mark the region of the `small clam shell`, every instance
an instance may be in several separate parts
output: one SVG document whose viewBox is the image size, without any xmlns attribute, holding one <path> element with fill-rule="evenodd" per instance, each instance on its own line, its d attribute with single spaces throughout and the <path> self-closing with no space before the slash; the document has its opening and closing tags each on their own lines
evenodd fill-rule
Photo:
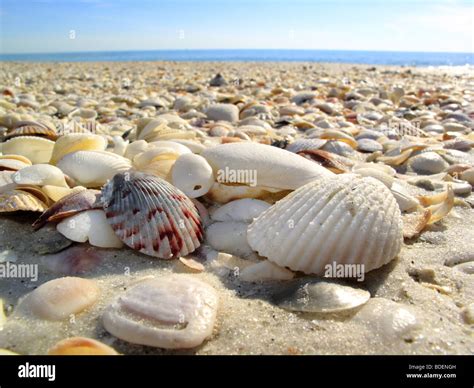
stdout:
<svg viewBox="0 0 474 388">
<path fill-rule="evenodd" d="M 171 173 L 173 185 L 184 192 L 189 198 L 196 198 L 205 195 L 210 189 L 214 183 L 213 171 L 211 167 L 203 157 L 199 155 L 188 153 L 180 156 L 173 165 Z"/>
<path fill-rule="evenodd" d="M 8 131 L 5 136 L 5 140 L 20 136 L 33 136 L 42 137 L 51 140 L 56 140 L 58 136 L 55 130 L 44 124 L 37 122 L 32 122 L 24 121 L 22 122 L 17 122 L 15 126 L 12 130 Z"/>
<path fill-rule="evenodd" d="M 224 204 L 231 201 L 248 198 L 259 199 L 263 199 L 271 196 L 271 192 L 272 193 L 281 191 L 266 187 L 253 187 L 245 185 L 229 185 L 215 182 L 208 193 L 207 192 L 206 197 L 215 202 Z M 282 193 L 287 193 L 287 191 L 282 191 Z"/>
<path fill-rule="evenodd" d="M 42 163 L 49 163 L 55 144 L 53 141 L 38 137 L 30 136 L 19 136 L 11 139 L 5 142 L 2 149 L 3 154 L 15 154 L 23 156 L 29 159 L 33 164 Z"/>
<path fill-rule="evenodd" d="M 253 257 L 255 254 L 247 241 L 247 230 L 248 224 L 243 222 L 215 222 L 206 229 L 206 237 L 208 242 L 215 250 L 241 257 Z"/>
<path fill-rule="evenodd" d="M 47 355 L 58 355 L 62 356 L 69 355 L 118 355 L 118 353 L 112 348 L 96 340 L 90 338 L 82 337 L 72 337 L 60 341 L 47 351 Z"/>
<path fill-rule="evenodd" d="M 75 188 L 74 192 L 62 198 L 44 212 L 32 225 L 35 230 L 39 229 L 48 222 L 55 222 L 83 211 L 92 209 L 97 200 L 97 197 L 100 192 L 95 190 L 87 190 L 83 188 L 79 189 Z"/>
<path fill-rule="evenodd" d="M 137 139 L 140 140 L 145 140 L 151 142 L 161 140 L 184 139 L 191 139 L 196 137 L 195 133 L 191 131 L 185 131 L 168 127 L 166 121 L 156 120 L 152 120 L 138 134 Z"/>
<path fill-rule="evenodd" d="M 288 267 L 293 270 L 323 275 L 327 264 L 363 264 L 366 273 L 391 261 L 400 251 L 403 239 L 401 215 L 395 199 L 388 189 L 380 182 L 372 178 L 360 177 L 350 174 L 343 174 L 330 179 L 324 179 L 312 182 L 291 193 L 264 212 L 249 226 L 247 235 L 250 246 L 261 255 L 281 266 Z"/>
<path fill-rule="evenodd" d="M 238 200 L 232 201 L 216 209 L 211 215 L 212 220 L 217 221 L 233 221 L 250 223 L 264 211 L 268 209 L 271 205 L 266 202 L 255 199 L 245 198 Z"/>
<path fill-rule="evenodd" d="M 201 154 L 211 166 L 218 182 L 222 183 L 226 182 L 262 186 L 280 189 L 295 189 L 313 180 L 334 175 L 330 171 L 293 153 L 271 146 L 255 143 L 243 143 L 223 144 L 206 150 Z M 249 175 L 254 175 L 255 182 L 249 182 Z"/>
<path fill-rule="evenodd" d="M 16 171 L 21 169 L 32 165 L 31 161 L 25 157 L 18 155 L 4 155 L 0 156 L 0 170 L 5 170 Z"/>
<path fill-rule="evenodd" d="M 154 176 L 136 172 L 118 174 L 102 189 L 102 201 L 108 221 L 119 238 L 128 246 L 148 255 L 166 259 L 179 256 L 185 256 L 199 247 L 203 237 L 202 223 L 198 212 L 194 204 L 179 190 L 162 179 Z"/>
<path fill-rule="evenodd" d="M 277 265 L 267 260 L 260 261 L 261 262 L 247 266 L 239 272 L 239 279 L 246 282 L 257 282 L 273 280 L 289 280 L 294 277 L 294 273 L 285 268 L 280 267 Z"/>
<path fill-rule="evenodd" d="M 126 148 L 124 156 L 129 160 L 133 160 L 135 156 L 147 150 L 149 146 L 147 142 L 143 140 L 139 140 L 131 143 Z"/>
<path fill-rule="evenodd" d="M 185 275 L 171 275 L 154 279 L 142 281 L 122 295 L 105 309 L 103 316 L 103 322 L 105 329 L 113 335 L 128 342 L 144 345 L 170 349 L 192 348 L 199 345 L 213 333 L 218 303 L 218 297 L 216 291 L 209 285 L 193 277 Z"/>
<path fill-rule="evenodd" d="M 420 205 L 417 199 L 408 193 L 408 191 L 400 184 L 394 181 L 390 189 L 392 194 L 395 198 L 397 202 L 401 212 L 410 211 L 414 210 Z"/>
<path fill-rule="evenodd" d="M 107 145 L 105 138 L 99 135 L 87 133 L 71 133 L 60 137 L 55 143 L 49 163 L 55 165 L 66 155 L 78 151 L 102 151 L 106 149 Z"/>
<path fill-rule="evenodd" d="M 100 292 L 99 288 L 94 281 L 75 277 L 63 277 L 46 282 L 25 297 L 20 304 L 19 309 L 24 309 L 28 312 L 39 318 L 53 321 L 66 319 L 72 314 L 77 314 L 95 303 L 99 296 Z"/>
<path fill-rule="evenodd" d="M 280 307 L 289 310 L 294 311 L 314 313 L 336 313 L 351 310 L 359 307 L 365 304 L 370 298 L 370 293 L 364 290 L 336 283 L 319 280 L 309 281 L 306 279 L 302 279 L 283 286 L 279 291 L 272 296 L 273 302 Z"/>
<path fill-rule="evenodd" d="M 48 208 L 47 204 L 42 201 L 32 194 L 31 193 L 19 190 L 13 190 L 1 193 L 0 194 L 0 213 L 9 212 L 20 211 L 24 211 L 43 212 Z"/>
<path fill-rule="evenodd" d="M 100 187 L 113 177 L 115 174 L 129 170 L 131 167 L 131 162 L 125 158 L 115 154 L 103 151 L 78 151 L 65 155 L 56 165 L 66 174 L 84 186 L 89 187 Z"/>
<path fill-rule="evenodd" d="M 14 173 L 12 177 L 13 181 L 17 184 L 26 185 L 35 185 L 39 186 L 50 185 L 58 186 L 68 188 L 65 179 L 63 172 L 58 168 L 54 166 L 47 164 L 35 164 L 35 165 L 26 167 Z"/>
<path fill-rule="evenodd" d="M 156 148 L 164 148 L 173 150 L 173 151 L 179 155 L 187 154 L 188 153 L 192 153 L 192 151 L 187 146 L 175 141 L 159 140 L 161 141 L 155 141 L 148 143 L 148 147 L 149 149 Z"/>
<path fill-rule="evenodd" d="M 408 166 L 414 171 L 420 174 L 436 174 L 444 171 L 450 166 L 441 156 L 434 152 L 425 152 L 410 158 L 408 162 Z"/>
<path fill-rule="evenodd" d="M 46 185 L 42 187 L 42 191 L 54 202 L 56 202 L 70 194 L 85 190 L 86 190 L 86 188 L 82 186 L 77 186 L 73 188 L 69 188 L 51 185 Z"/>
<path fill-rule="evenodd" d="M 2 193 L 13 190 L 15 189 L 17 185 L 13 181 L 11 176 L 15 173 L 12 171 L 0 171 L 0 193 Z"/>
<path fill-rule="evenodd" d="M 68 239 L 78 242 L 84 242 L 88 241 L 91 245 L 104 248 L 119 248 L 123 246 L 123 244 L 120 239 L 116 236 L 113 230 L 107 221 L 105 214 L 103 210 L 86 210 L 63 220 L 57 225 L 57 230 Z"/>
<path fill-rule="evenodd" d="M 474 167 L 469 169 L 468 169 L 460 173 L 459 178 L 462 180 L 466 181 L 470 184 L 474 186 Z"/>
</svg>

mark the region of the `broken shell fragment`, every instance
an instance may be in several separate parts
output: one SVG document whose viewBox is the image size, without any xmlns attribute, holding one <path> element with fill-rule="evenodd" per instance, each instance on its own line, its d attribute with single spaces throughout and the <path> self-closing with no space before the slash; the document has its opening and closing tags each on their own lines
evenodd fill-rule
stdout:
<svg viewBox="0 0 474 388">
<path fill-rule="evenodd" d="M 48 350 L 48 355 L 61 355 L 59 356 L 72 355 L 118 355 L 118 353 L 112 348 L 96 340 L 90 338 L 82 337 L 72 337 L 60 341 Z"/>
</svg>

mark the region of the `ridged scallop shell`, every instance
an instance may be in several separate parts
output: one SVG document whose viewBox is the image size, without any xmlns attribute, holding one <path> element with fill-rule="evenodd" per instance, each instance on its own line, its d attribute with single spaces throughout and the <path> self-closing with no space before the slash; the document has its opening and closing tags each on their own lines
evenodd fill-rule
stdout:
<svg viewBox="0 0 474 388">
<path fill-rule="evenodd" d="M 118 174 L 102 189 L 102 201 L 108 220 L 118 237 L 128 246 L 148 255 L 166 259 L 189 254 L 199 247 L 203 237 L 202 221 L 195 206 L 186 195 L 163 179 L 147 174 L 132 171 Z"/>
<path fill-rule="evenodd" d="M 158 120 L 152 120 L 137 134 L 137 139 L 141 140 L 145 140 L 151 142 L 160 140 L 181 139 L 190 139 L 196 136 L 194 132 L 181 130 L 168 127 L 166 121 Z"/>
<path fill-rule="evenodd" d="M 206 159 L 213 169 L 215 175 L 218 177 L 218 172 L 232 171 L 236 172 L 241 171 L 253 172 L 256 177 L 256 185 L 282 189 L 295 189 L 302 186 L 311 181 L 320 178 L 334 176 L 331 172 L 322 167 L 291 152 L 263 144 L 245 142 L 243 143 L 232 143 L 224 144 L 205 150 L 201 155 Z M 248 182 L 239 182 L 237 183 L 248 184 Z"/>
<path fill-rule="evenodd" d="M 56 140 L 58 136 L 56 131 L 45 124 L 38 122 L 20 121 L 16 123 L 14 128 L 6 133 L 5 140 L 20 136 L 33 136 L 42 137 L 51 140 Z"/>
<path fill-rule="evenodd" d="M 318 180 L 305 185 L 278 202 L 259 216 L 248 228 L 248 242 L 255 251 L 281 266 L 286 266 L 294 270 L 324 276 L 326 264 L 364 264 L 365 273 L 389 262 L 399 253 L 403 239 L 401 215 L 396 201 L 392 194 L 381 182 L 369 177 L 359 177 L 348 173 L 331 179 Z"/>
<path fill-rule="evenodd" d="M 32 165 L 31 161 L 25 157 L 24 156 L 16 155 L 3 155 L 1 156 L 0 157 L 0 170 L 3 171 L 7 170 L 8 171 L 16 171 L 21 169 Z"/>
<path fill-rule="evenodd" d="M 49 207 L 45 203 L 32 194 L 31 193 L 19 190 L 12 190 L 0 194 L 0 213 L 8 212 L 21 211 L 26 211 L 41 212 L 45 211 Z"/>
<path fill-rule="evenodd" d="M 319 149 L 324 146 L 327 142 L 327 140 L 323 139 L 315 138 L 317 139 L 298 139 L 293 142 L 286 147 L 285 149 L 290 152 L 297 153 L 303 151 L 317 149 Z"/>
<path fill-rule="evenodd" d="M 113 177 L 115 174 L 129 170 L 131 167 L 131 162 L 127 159 L 118 155 L 104 151 L 78 151 L 64 156 L 57 164 L 60 169 L 66 174 L 84 186 L 89 187 L 100 187 Z"/>
<path fill-rule="evenodd" d="M 81 133 L 70 133 L 62 136 L 55 142 L 50 161 L 50 164 L 56 165 L 66 154 L 78 151 L 102 151 L 106 149 L 107 143 L 104 137 L 95 134 Z"/>
<path fill-rule="evenodd" d="M 15 154 L 23 156 L 29 159 L 33 164 L 42 163 L 49 163 L 55 144 L 53 141 L 44 138 L 33 136 L 19 136 L 6 141 L 3 145 L 2 150 L 3 154 Z"/>
</svg>

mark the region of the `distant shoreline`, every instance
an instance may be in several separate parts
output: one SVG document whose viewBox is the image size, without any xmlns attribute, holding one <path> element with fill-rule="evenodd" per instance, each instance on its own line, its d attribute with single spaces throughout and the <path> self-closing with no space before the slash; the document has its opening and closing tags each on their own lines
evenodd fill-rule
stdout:
<svg viewBox="0 0 474 388">
<path fill-rule="evenodd" d="M 277 62 L 335 63 L 340 63 L 370 65 L 387 65 L 421 67 L 432 66 L 459 66 L 474 65 L 474 53 L 393 52 L 385 51 L 357 51 L 335 50 L 276 50 L 265 49 L 261 50 L 165 50 L 143 51 L 108 51 L 86 52 L 16 54 L 0 54 L 0 62 L 46 62 L 50 63 L 67 62 L 168 62 Z"/>
</svg>

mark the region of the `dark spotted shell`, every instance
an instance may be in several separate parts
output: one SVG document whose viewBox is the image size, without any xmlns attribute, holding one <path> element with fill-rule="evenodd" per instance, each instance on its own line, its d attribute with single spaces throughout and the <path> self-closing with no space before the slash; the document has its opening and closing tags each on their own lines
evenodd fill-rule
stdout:
<svg viewBox="0 0 474 388">
<path fill-rule="evenodd" d="M 131 248 L 151 256 L 166 259 L 187 255 L 199 247 L 203 237 L 203 231 L 202 222 L 195 206 L 185 194 L 161 178 L 148 174 L 131 171 L 117 174 L 102 190 L 102 203 L 109 223 L 121 241 Z"/>
</svg>

